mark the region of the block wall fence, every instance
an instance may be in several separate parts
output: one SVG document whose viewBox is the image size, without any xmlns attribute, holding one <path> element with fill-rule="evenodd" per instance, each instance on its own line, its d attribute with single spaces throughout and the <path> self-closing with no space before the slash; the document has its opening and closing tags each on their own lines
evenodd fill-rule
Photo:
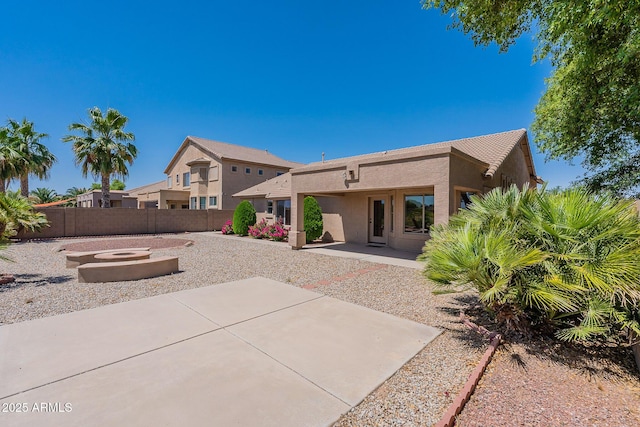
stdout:
<svg viewBox="0 0 640 427">
<path fill-rule="evenodd" d="M 95 208 L 45 208 L 37 210 L 46 214 L 50 227 L 44 227 L 40 232 L 21 232 L 16 237 L 22 239 L 33 239 L 87 236 L 149 234 L 164 233 L 209 231 L 220 230 L 226 221 L 232 219 L 234 210 L 183 210 L 112 208 L 107 209 Z"/>
</svg>

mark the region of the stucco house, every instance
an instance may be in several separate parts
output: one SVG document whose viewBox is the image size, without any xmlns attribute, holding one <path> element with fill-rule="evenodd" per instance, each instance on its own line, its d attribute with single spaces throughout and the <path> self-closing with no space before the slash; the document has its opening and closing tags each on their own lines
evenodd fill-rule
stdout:
<svg viewBox="0 0 640 427">
<path fill-rule="evenodd" d="M 137 202 L 135 196 L 130 195 L 128 191 L 118 190 L 110 190 L 110 207 L 133 208 L 137 208 Z M 95 207 L 97 208 L 102 207 L 102 192 L 99 188 L 94 190 L 90 190 L 84 193 L 80 194 L 76 197 L 76 207 L 89 208 Z"/>
<path fill-rule="evenodd" d="M 234 209 L 241 200 L 232 198 L 232 194 L 267 180 L 286 173 L 292 168 L 303 164 L 285 160 L 264 150 L 246 147 L 192 136 L 188 136 L 179 147 L 164 171 L 167 176 L 166 180 L 130 190 L 130 194 L 135 195 L 138 199 L 138 208 L 181 209 Z M 265 210 L 267 201 L 263 199 L 256 208 Z"/>
<path fill-rule="evenodd" d="M 290 179 L 281 180 L 278 192 L 271 191 L 278 183 L 266 182 L 240 192 L 235 196 L 255 200 L 261 197 L 274 202 L 289 200 L 291 230 L 288 241 L 293 248 L 299 248 L 306 243 L 303 228 L 303 200 L 308 194 L 318 198 L 324 214 L 325 230 L 336 240 L 363 244 L 384 245 L 403 250 L 419 251 L 428 237 L 432 224 L 446 223 L 449 217 L 467 204 L 471 194 L 483 194 L 497 187 L 528 184 L 534 187 L 542 180 L 536 175 L 526 129 L 506 132 L 320 162 L 295 168 L 290 171 Z M 287 185 L 290 193 L 286 194 Z"/>
</svg>

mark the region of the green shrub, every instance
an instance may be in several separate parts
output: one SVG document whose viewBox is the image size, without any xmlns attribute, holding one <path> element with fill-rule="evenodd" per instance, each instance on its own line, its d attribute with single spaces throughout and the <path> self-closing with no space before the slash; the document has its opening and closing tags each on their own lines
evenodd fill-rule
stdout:
<svg viewBox="0 0 640 427">
<path fill-rule="evenodd" d="M 322 235 L 323 229 L 322 211 L 316 199 L 310 195 L 304 198 L 304 230 L 306 234 L 306 242 L 309 243 L 317 239 Z"/>
<path fill-rule="evenodd" d="M 471 207 L 450 218 L 448 226 L 435 226 L 420 258 L 426 262 L 424 275 L 436 283 L 437 287 L 454 290 L 470 287 L 477 289 L 482 302 L 497 319 L 510 327 L 522 330 L 549 328 L 562 340 L 593 340 L 600 337 L 622 339 L 622 333 L 630 331 L 640 334 L 640 222 L 631 202 L 619 201 L 606 195 L 594 195 L 580 188 L 549 192 L 525 189 L 521 191 L 513 186 L 503 193 L 499 188 L 481 198 L 473 196 Z"/>
<path fill-rule="evenodd" d="M 236 208 L 234 212 L 233 219 L 233 233 L 243 236 L 248 234 L 248 228 L 256 223 L 256 213 L 255 209 L 250 202 L 245 200 L 240 203 Z"/>
</svg>

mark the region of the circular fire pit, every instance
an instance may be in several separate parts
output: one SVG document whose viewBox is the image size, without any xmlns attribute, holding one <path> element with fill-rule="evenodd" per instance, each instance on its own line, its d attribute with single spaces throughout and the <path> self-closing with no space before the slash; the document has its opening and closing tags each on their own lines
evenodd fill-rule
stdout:
<svg viewBox="0 0 640 427">
<path fill-rule="evenodd" d="M 94 257 L 96 262 L 107 262 L 130 261 L 134 261 L 146 259 L 150 259 L 151 251 L 117 251 L 115 252 L 111 252 L 98 254 Z"/>
</svg>

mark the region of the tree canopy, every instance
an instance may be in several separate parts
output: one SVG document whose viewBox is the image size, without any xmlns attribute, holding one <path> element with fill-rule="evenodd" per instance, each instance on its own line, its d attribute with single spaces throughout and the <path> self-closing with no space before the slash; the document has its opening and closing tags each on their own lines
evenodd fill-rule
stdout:
<svg viewBox="0 0 640 427">
<path fill-rule="evenodd" d="M 588 172 L 582 181 L 590 190 L 605 190 L 620 196 L 640 196 L 640 51 L 640 2 L 625 0 L 570 0 L 566 1 L 540 0 L 423 0 L 424 8 L 436 8 L 453 18 L 452 26 L 470 35 L 475 44 L 485 46 L 495 42 L 504 53 L 525 33 L 534 32 L 538 45 L 533 60 L 549 59 L 554 69 L 547 81 L 547 88 L 535 109 L 536 116 L 532 128 L 533 136 L 539 148 L 547 154 L 547 158 L 570 160 L 579 156 Z"/>
<path fill-rule="evenodd" d="M 76 163 L 81 166 L 82 175 L 86 177 L 88 173 L 101 178 L 102 200 L 102 208 L 110 208 L 110 180 L 112 175 L 124 178 L 129 174 L 127 164 L 132 164 L 137 155 L 137 148 L 132 142 L 135 138 L 133 133 L 124 131 L 128 118 L 115 109 L 109 108 L 104 115 L 98 107 L 89 109 L 90 124 L 73 123 L 69 126 L 69 130 L 79 132 L 83 135 L 67 135 L 61 139 L 65 142 L 72 142 Z"/>
<path fill-rule="evenodd" d="M 6 182 L 16 178 L 20 179 L 21 194 L 24 198 L 29 196 L 29 174 L 44 179 L 48 178 L 50 169 L 57 159 L 40 140 L 47 137 L 47 134 L 36 132 L 34 124 L 25 118 L 21 122 L 11 119 L 7 120 L 7 126 L 0 130 L 0 178 L 2 182 L 0 186 L 0 192 L 5 192 Z"/>
</svg>

